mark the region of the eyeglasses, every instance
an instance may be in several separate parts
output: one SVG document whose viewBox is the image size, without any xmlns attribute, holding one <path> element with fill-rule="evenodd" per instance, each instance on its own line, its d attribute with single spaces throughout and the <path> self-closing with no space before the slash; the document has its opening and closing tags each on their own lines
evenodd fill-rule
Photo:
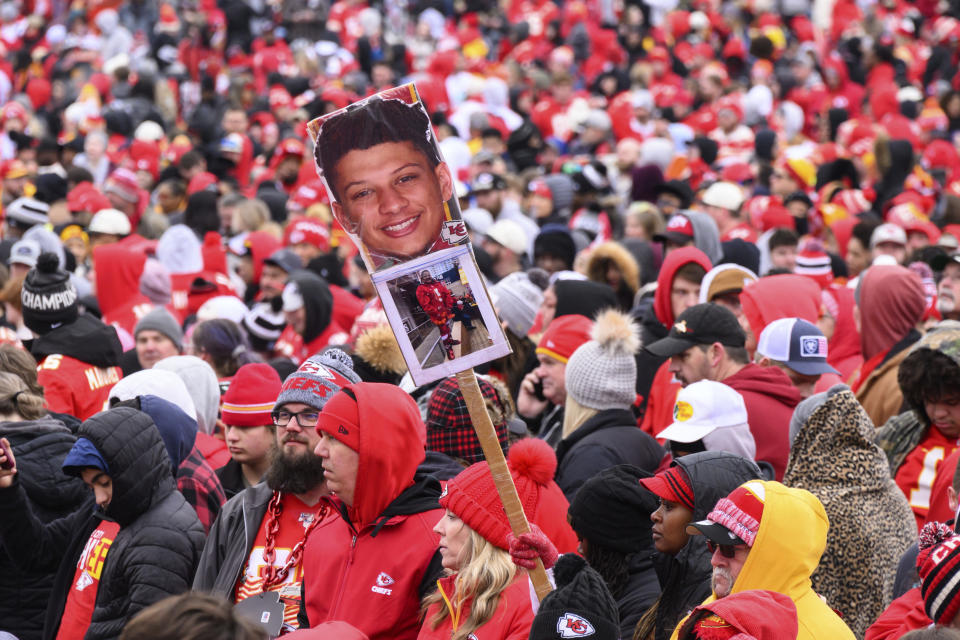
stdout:
<svg viewBox="0 0 960 640">
<path fill-rule="evenodd" d="M 716 543 L 711 540 L 707 539 L 707 545 L 711 554 L 715 553 L 718 548 L 720 549 L 721 555 L 727 558 L 734 558 L 736 554 L 736 545 L 725 545 Z"/>
<path fill-rule="evenodd" d="M 304 428 L 312 428 L 317 425 L 320 413 L 315 410 L 307 410 L 296 413 L 283 410 L 272 412 L 272 418 L 275 425 L 281 427 L 287 427 L 294 417 L 299 427 Z"/>
</svg>

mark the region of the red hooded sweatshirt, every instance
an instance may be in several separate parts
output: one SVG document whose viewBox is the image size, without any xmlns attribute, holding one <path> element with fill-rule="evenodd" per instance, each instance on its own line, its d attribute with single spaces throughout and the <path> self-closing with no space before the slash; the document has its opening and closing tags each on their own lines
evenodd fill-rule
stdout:
<svg viewBox="0 0 960 640">
<path fill-rule="evenodd" d="M 863 640 L 897 640 L 910 631 L 928 627 L 933 623 L 925 612 L 924 603 L 920 588 L 916 587 L 908 591 L 902 596 L 894 600 L 866 632 Z"/>
<path fill-rule="evenodd" d="M 283 246 L 279 240 L 269 233 L 262 231 L 255 231 L 248 234 L 244 241 L 244 245 L 249 251 L 253 264 L 253 283 L 259 283 L 262 271 L 264 260 Z"/>
<path fill-rule="evenodd" d="M 829 340 L 827 362 L 839 371 L 842 380 L 848 380 L 863 363 L 861 351 L 860 335 L 857 329 L 854 315 L 855 305 L 854 292 L 846 286 L 833 285 L 824 290 L 823 294 L 828 300 L 831 307 L 835 304 L 837 309 L 829 309 L 835 320 L 834 334 Z"/>
<path fill-rule="evenodd" d="M 756 444 L 756 460 L 769 462 L 774 468 L 776 480 L 781 480 L 787 463 L 790 448 L 789 433 L 789 426 L 794 409 L 801 399 L 799 393 L 785 373 L 777 367 L 762 367 L 749 363 L 738 372 L 720 381 L 742 394 L 747 411 L 748 422 Z"/>
<path fill-rule="evenodd" d="M 439 538 L 432 530 L 443 514 L 438 502 L 440 486 L 431 478 L 418 481 L 413 477 L 425 456 L 426 431 L 414 399 L 396 386 L 378 383 L 357 383 L 345 387 L 325 405 L 324 414 L 334 419 L 318 423 L 317 430 L 340 428 L 356 429 L 358 461 L 357 479 L 352 506 L 328 497 L 334 512 L 308 538 L 303 555 L 305 603 L 310 626 L 333 620 L 347 622 L 368 635 L 371 640 L 415 640 L 420 627 L 420 600 L 418 590 L 438 549 Z M 348 416 L 334 400 L 351 392 L 356 396 L 356 415 Z M 344 412 L 342 423 L 335 417 Z"/>
<path fill-rule="evenodd" d="M 672 309 L 671 296 L 672 285 L 677 271 L 687 263 L 697 263 L 706 271 L 710 271 L 712 265 L 705 253 L 693 247 L 686 247 L 671 251 L 665 259 L 659 273 L 653 307 L 656 317 L 667 330 L 671 328 L 675 320 Z M 641 426 L 644 431 L 654 436 L 673 422 L 673 410 L 677 393 L 683 387 L 668 369 L 669 359 L 660 365 L 651 384 L 647 406 Z"/>
<path fill-rule="evenodd" d="M 782 274 L 761 278 L 747 285 L 740 296 L 741 306 L 756 340 L 758 340 L 764 328 L 773 321 L 784 318 L 800 318 L 815 324 L 820 319 L 821 299 L 820 288 L 810 277 L 794 274 Z"/>
<path fill-rule="evenodd" d="M 689 622 L 684 624 L 681 635 L 692 626 L 696 627 L 702 623 L 707 627 L 698 631 L 691 637 L 704 638 L 727 638 L 765 640 L 778 640 L 797 637 L 799 625 L 796 605 L 790 597 L 773 591 L 756 589 L 738 592 L 697 607 L 688 618 Z M 702 611 L 708 611 L 716 616 L 700 620 L 697 614 Z"/>
<path fill-rule="evenodd" d="M 102 315 L 106 319 L 113 313 L 136 304 L 150 301 L 140 293 L 140 281 L 147 255 L 141 251 L 132 250 L 128 247 L 119 243 L 97 246 L 93 250 L 95 270 L 96 293 Z"/>
</svg>

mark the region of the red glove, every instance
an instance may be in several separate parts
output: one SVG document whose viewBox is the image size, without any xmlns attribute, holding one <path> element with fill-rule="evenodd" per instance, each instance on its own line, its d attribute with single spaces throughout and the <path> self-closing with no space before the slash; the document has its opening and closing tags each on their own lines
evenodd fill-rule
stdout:
<svg viewBox="0 0 960 640">
<path fill-rule="evenodd" d="M 559 555 L 554 545 L 538 526 L 531 524 L 531 531 L 516 537 L 512 532 L 508 534 L 509 553 L 514 563 L 523 568 L 530 570 L 535 569 L 537 557 L 541 559 L 545 568 L 549 569 L 556 563 Z"/>
</svg>

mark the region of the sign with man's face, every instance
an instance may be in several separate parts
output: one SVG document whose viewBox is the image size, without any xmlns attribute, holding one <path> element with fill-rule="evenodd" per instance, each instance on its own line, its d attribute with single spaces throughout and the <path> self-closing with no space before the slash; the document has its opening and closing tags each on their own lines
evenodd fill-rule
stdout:
<svg viewBox="0 0 960 640">
<path fill-rule="evenodd" d="M 314 120 L 307 127 L 316 140 L 315 160 L 330 197 L 334 217 L 358 246 L 371 273 L 391 268 L 413 259 L 467 242 L 467 233 L 454 192 L 454 180 L 434 138 L 429 118 L 412 83 L 385 91 Z"/>
<path fill-rule="evenodd" d="M 454 190 L 454 179 L 433 136 L 430 121 L 413 83 L 382 92 L 312 121 L 307 127 L 316 142 L 315 157 L 319 174 L 327 190 L 334 217 L 359 248 L 414 382 L 419 385 L 463 371 L 509 354 L 511 350 L 472 253 L 467 231 Z"/>
</svg>

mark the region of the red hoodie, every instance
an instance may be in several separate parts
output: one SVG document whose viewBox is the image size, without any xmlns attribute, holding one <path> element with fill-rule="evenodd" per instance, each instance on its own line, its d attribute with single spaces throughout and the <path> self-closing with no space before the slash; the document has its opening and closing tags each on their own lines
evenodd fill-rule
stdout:
<svg viewBox="0 0 960 640">
<path fill-rule="evenodd" d="M 794 274 L 783 274 L 764 277 L 746 285 L 740 297 L 741 306 L 756 340 L 758 340 L 764 328 L 773 321 L 784 318 L 800 318 L 815 324 L 820 319 L 821 299 L 820 288 L 810 277 Z"/>
<path fill-rule="evenodd" d="M 145 253 L 137 251 L 119 243 L 97 246 L 93 250 L 95 270 L 96 295 L 104 318 L 117 311 L 139 302 L 150 302 L 147 298 L 140 293 L 140 280 L 146 259 Z"/>
<path fill-rule="evenodd" d="M 916 587 L 908 591 L 902 596 L 894 600 L 866 632 L 863 640 L 895 640 L 900 638 L 909 631 L 928 627 L 933 623 L 925 612 L 923 599 L 920 588 Z"/>
<path fill-rule="evenodd" d="M 776 480 L 781 480 L 787 463 L 790 448 L 789 433 L 789 426 L 794 409 L 801 399 L 799 393 L 785 373 L 777 367 L 762 367 L 749 363 L 738 372 L 720 381 L 742 394 L 747 411 L 749 425 L 756 444 L 756 460 L 769 462 L 774 468 Z"/>
<path fill-rule="evenodd" d="M 425 455 L 426 431 L 415 401 L 393 384 L 360 383 L 346 386 L 340 393 L 350 390 L 356 396 L 359 431 L 357 481 L 352 505 L 348 507 L 336 499 L 329 499 L 337 515 L 327 518 L 308 538 L 303 555 L 305 606 L 311 626 L 331 620 L 347 622 L 368 635 L 371 640 L 412 640 L 417 637 L 420 625 L 420 601 L 418 589 L 438 548 L 438 537 L 432 530 L 444 512 L 437 502 L 440 493 L 429 490 L 431 481 L 415 482 L 414 476 Z"/>
<path fill-rule="evenodd" d="M 842 380 L 848 380 L 864 362 L 861 352 L 860 334 L 857 329 L 854 316 L 855 300 L 853 291 L 845 286 L 833 285 L 824 290 L 823 295 L 830 298 L 831 304 L 835 302 L 837 308 L 831 312 L 835 319 L 834 335 L 829 340 L 827 362 L 839 371 Z"/>
<path fill-rule="evenodd" d="M 668 369 L 669 359 L 661 364 L 655 375 L 649 391 L 649 398 L 641 426 L 644 431 L 655 436 L 673 422 L 673 410 L 677 393 L 683 387 Z M 655 292 L 653 308 L 657 318 L 666 329 L 672 327 L 674 320 L 671 299 L 671 291 L 676 272 L 684 265 L 692 262 L 700 265 L 707 272 L 712 268 L 710 260 L 702 251 L 693 247 L 686 247 L 671 251 L 665 259 L 658 276 L 657 288 Z"/>
<path fill-rule="evenodd" d="M 684 634 L 690 627 L 705 623 L 705 628 L 694 633 L 689 637 L 706 638 L 729 638 L 763 640 L 777 640 L 785 638 L 796 638 L 799 627 L 798 615 L 796 606 L 791 598 L 778 592 L 757 589 L 738 592 L 699 606 L 691 613 L 680 634 L 687 638 Z M 715 615 L 699 620 L 697 612 L 708 611 Z"/>
<path fill-rule="evenodd" d="M 253 263 L 253 283 L 259 283 L 262 271 L 264 260 L 283 246 L 279 240 L 269 233 L 262 231 L 255 231 L 248 234 L 244 241 L 244 247 L 248 249 Z"/>
</svg>

